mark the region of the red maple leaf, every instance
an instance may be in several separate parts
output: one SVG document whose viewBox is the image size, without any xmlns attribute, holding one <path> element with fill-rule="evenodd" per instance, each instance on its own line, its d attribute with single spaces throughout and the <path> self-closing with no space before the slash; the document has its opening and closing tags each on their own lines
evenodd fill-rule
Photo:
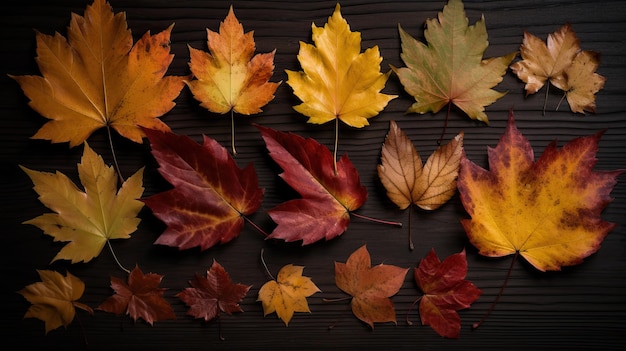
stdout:
<svg viewBox="0 0 626 351">
<path fill-rule="evenodd" d="M 189 283 L 192 287 L 186 288 L 176 295 L 190 308 L 187 313 L 196 318 L 203 318 L 207 322 L 219 316 L 221 312 L 229 314 L 243 311 L 239 303 L 245 296 L 251 287 L 241 284 L 233 284 L 229 275 L 223 267 L 215 259 L 212 265 L 206 274 L 206 278 L 198 274 Z"/>
<path fill-rule="evenodd" d="M 163 276 L 153 273 L 144 274 L 136 265 L 129 275 L 127 283 L 116 277 L 111 277 L 111 287 L 116 293 L 108 298 L 98 306 L 98 309 L 118 315 L 128 314 L 135 321 L 139 318 L 143 319 L 151 325 L 156 321 L 170 319 L 176 319 L 175 314 L 170 304 L 164 300 L 162 296 L 166 288 L 158 288 Z"/>
<path fill-rule="evenodd" d="M 144 131 L 150 142 L 152 154 L 159 164 L 159 173 L 175 187 L 142 200 L 151 209 L 155 216 L 167 224 L 167 228 L 154 243 L 176 247 L 181 250 L 199 246 L 201 250 L 205 250 L 219 243 L 224 244 L 238 236 L 244 226 L 244 216 L 255 212 L 261 206 L 264 190 L 258 187 L 258 178 L 251 163 L 241 170 L 225 148 L 211 138 L 204 136 L 202 145 L 183 135 L 146 129 Z"/>
<path fill-rule="evenodd" d="M 419 312 L 422 324 L 431 326 L 433 330 L 443 337 L 454 338 L 460 338 L 460 317 L 456 310 L 469 308 L 471 303 L 477 300 L 483 292 L 469 281 L 464 279 L 468 269 L 465 250 L 449 256 L 441 262 L 432 248 L 427 256 L 420 262 L 419 267 L 414 269 L 414 278 L 423 294 L 420 298 Z"/>
<path fill-rule="evenodd" d="M 280 176 L 303 197 L 285 202 L 268 211 L 271 218 L 278 224 L 268 238 L 282 239 L 288 242 L 302 240 L 302 246 L 324 239 L 329 240 L 340 235 L 346 230 L 350 220 L 350 212 L 362 206 L 367 197 L 367 190 L 360 182 L 358 172 L 346 155 L 342 156 L 337 163 L 336 172 L 333 163 L 334 158 L 328 148 L 311 138 L 306 139 L 293 133 L 286 133 L 257 125 L 265 142 L 270 155 L 284 171 Z"/>
</svg>

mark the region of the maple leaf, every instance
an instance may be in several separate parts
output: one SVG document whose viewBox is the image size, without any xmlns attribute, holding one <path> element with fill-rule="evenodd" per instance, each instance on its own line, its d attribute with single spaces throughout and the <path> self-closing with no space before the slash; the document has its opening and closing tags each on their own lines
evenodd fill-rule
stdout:
<svg viewBox="0 0 626 351">
<path fill-rule="evenodd" d="M 166 288 L 159 288 L 163 275 L 152 273 L 144 274 L 137 265 L 130 273 L 128 277 L 128 283 L 121 279 L 116 277 L 111 277 L 111 287 L 116 293 L 109 297 L 98 306 L 98 309 L 118 315 L 128 315 L 134 320 L 141 318 L 151 325 L 156 321 L 176 319 L 175 314 L 170 304 L 163 298 L 163 294 Z"/>
<path fill-rule="evenodd" d="M 370 255 L 365 244 L 351 254 L 345 263 L 335 262 L 335 281 L 337 286 L 346 293 L 352 296 L 351 303 L 352 311 L 357 318 L 374 328 L 374 322 L 396 322 L 396 318 L 394 306 L 390 298 L 398 292 L 409 269 L 390 265 L 381 264 L 371 267 Z"/>
<path fill-rule="evenodd" d="M 547 82 L 546 93 L 546 103 L 550 83 L 565 92 L 572 112 L 584 113 L 585 110 L 595 112 L 595 94 L 604 86 L 605 78 L 596 73 L 599 59 L 597 53 L 590 51 L 581 51 L 580 42 L 570 24 L 565 24 L 553 33 L 549 34 L 546 43 L 536 36 L 524 30 L 523 40 L 520 50 L 521 60 L 511 64 L 510 68 L 525 85 L 526 96 L 538 92 Z"/>
<path fill-rule="evenodd" d="M 602 132 L 591 136 L 575 138 L 558 150 L 555 141 L 548 145 L 538 160 L 534 161 L 533 148 L 517 128 L 511 111 L 507 127 L 497 146 L 488 150 L 489 172 L 473 163 L 464 156 L 461 162 L 458 185 L 461 200 L 471 219 L 463 219 L 462 223 L 471 243 L 479 249 L 480 254 L 492 257 L 500 257 L 513 254 L 520 255 L 540 271 L 559 270 L 563 267 L 581 263 L 583 259 L 597 251 L 604 238 L 617 225 L 601 220 L 601 212 L 612 200 L 610 193 L 616 182 L 616 177 L 623 171 L 591 171 L 596 162 L 595 156 Z"/>
<path fill-rule="evenodd" d="M 324 239 L 329 240 L 340 235 L 346 230 L 350 220 L 350 212 L 362 206 L 367 197 L 367 190 L 360 182 L 358 172 L 347 156 L 343 155 L 337 163 L 337 173 L 333 169 L 333 158 L 328 149 L 310 137 L 306 139 L 293 133 L 287 133 L 256 125 L 262 135 L 270 155 L 284 171 L 280 176 L 303 197 L 288 201 L 269 210 L 268 214 L 278 225 L 268 237 L 292 241 L 302 240 L 302 246 Z"/>
<path fill-rule="evenodd" d="M 441 336 L 449 338 L 460 338 L 460 318 L 456 310 L 469 308 L 471 304 L 479 298 L 482 293 L 474 284 L 465 279 L 468 270 L 465 250 L 449 256 L 441 263 L 433 248 L 414 270 L 414 278 L 423 294 L 420 298 L 419 312 L 422 324 L 429 325 Z"/>
<path fill-rule="evenodd" d="M 85 191 L 81 191 L 67 176 L 59 172 L 53 173 L 36 171 L 20 166 L 34 183 L 34 189 L 39 195 L 39 201 L 56 213 L 47 213 L 24 222 L 38 227 L 57 241 L 68 242 L 51 261 L 62 259 L 69 260 L 73 263 L 82 261 L 87 262 L 99 255 L 107 241 L 111 239 L 126 239 L 136 230 L 140 220 L 137 215 L 144 205 L 139 199 L 143 192 L 142 180 L 144 167 L 142 168 L 124 182 L 119 190 L 117 186 L 117 175 L 113 168 L 105 165 L 101 157 L 92 150 L 85 141 L 83 155 L 78 166 L 78 174 Z"/>
<path fill-rule="evenodd" d="M 274 98 L 274 94 L 280 83 L 268 82 L 273 73 L 275 50 L 270 53 L 254 55 L 255 47 L 253 32 L 244 33 L 243 27 L 237 19 L 231 6 L 228 15 L 220 25 L 219 33 L 207 29 L 208 45 L 210 53 L 189 47 L 190 55 L 190 61 L 189 66 L 196 79 L 185 82 L 190 89 L 195 99 L 201 102 L 201 106 L 212 112 L 222 114 L 235 112 L 245 115 L 260 113 L 262 108 Z"/>
<path fill-rule="evenodd" d="M 84 17 L 73 15 L 68 30 L 68 40 L 57 33 L 53 36 L 36 32 L 37 50 L 37 63 L 42 75 L 9 76 L 18 82 L 26 96 L 30 99 L 29 105 L 40 114 L 49 119 L 32 138 L 49 140 L 54 143 L 69 142 L 70 147 L 81 144 L 96 130 L 102 127 L 111 127 L 124 137 L 141 144 L 143 135 L 139 126 L 154 129 L 169 130 L 168 126 L 157 118 L 174 108 L 174 101 L 184 86 L 183 77 L 165 76 L 166 71 L 173 59 L 170 49 L 170 35 L 173 25 L 153 36 L 148 32 L 133 45 L 133 38 L 127 26 L 125 12 L 114 14 L 109 4 L 104 0 L 95 0 L 92 5 L 86 7 Z"/>
<path fill-rule="evenodd" d="M 187 313 L 196 318 L 203 318 L 207 322 L 214 318 L 219 317 L 222 312 L 230 315 L 237 312 L 244 312 L 239 304 L 248 292 L 251 287 L 237 283 L 233 283 L 229 275 L 223 267 L 214 259 L 213 264 L 206 274 L 206 279 L 197 273 L 194 279 L 189 282 L 191 288 L 186 288 L 176 295 L 190 308 Z"/>
<path fill-rule="evenodd" d="M 556 87 L 564 91 L 569 105 L 572 112 L 577 113 L 584 113 L 584 111 L 596 112 L 595 94 L 603 88 L 606 78 L 596 73 L 595 72 L 599 63 L 599 54 L 592 51 L 580 51 L 575 57 L 571 65 L 565 69 L 562 76 L 556 79 L 553 83 Z"/>
<path fill-rule="evenodd" d="M 154 243 L 185 249 L 198 246 L 201 250 L 205 250 L 219 243 L 223 244 L 237 237 L 243 228 L 244 216 L 253 213 L 261 206 L 263 195 L 263 189 L 259 188 L 256 174 L 252 163 L 241 170 L 223 146 L 213 139 L 204 136 L 202 145 L 184 135 L 144 129 L 151 146 L 151 152 L 159 164 L 158 172 L 175 187 L 142 200 L 153 212 L 155 216 L 167 224 L 167 228 Z"/>
<path fill-rule="evenodd" d="M 379 178 L 386 190 L 388 198 L 402 210 L 406 209 L 411 205 L 415 205 L 425 210 L 435 210 L 448 201 L 456 193 L 456 182 L 460 160 L 463 150 L 463 132 L 459 133 L 453 140 L 434 151 L 423 166 L 420 156 L 408 137 L 398 126 L 393 119 L 390 123 L 390 129 L 383 144 L 381 154 L 381 163 L 377 167 Z M 409 240 L 410 248 L 413 249 L 413 242 Z"/>
<path fill-rule="evenodd" d="M 316 45 L 300 42 L 298 58 L 303 71 L 286 70 L 288 77 L 288 83 L 302 103 L 294 107 L 296 111 L 308 117 L 308 123 L 321 124 L 334 120 L 336 121 L 336 140 L 338 136 L 338 119 L 352 127 L 360 128 L 369 125 L 368 119 L 378 115 L 396 95 L 388 95 L 379 92 L 384 88 L 391 71 L 384 74 L 380 72 L 381 57 L 377 45 L 361 53 L 361 36 L 359 32 L 352 32 L 346 20 L 342 17 L 338 3 L 333 13 L 324 27 L 318 27 L 312 24 L 312 39 Z M 337 151 L 335 146 L 335 160 Z"/>
<path fill-rule="evenodd" d="M 31 284 L 20 290 L 18 292 L 32 304 L 27 311 L 23 318 L 36 318 L 45 322 L 45 330 L 46 334 L 50 331 L 62 326 L 67 327 L 74 319 L 76 313 L 75 308 L 79 308 L 93 314 L 92 308 L 77 301 L 82 297 L 85 287 L 84 282 L 67 271 L 66 277 L 57 272 L 49 270 L 37 270 L 41 281 Z"/>
<path fill-rule="evenodd" d="M 261 301 L 265 316 L 276 311 L 277 316 L 287 325 L 295 312 L 310 312 L 306 298 L 320 291 L 310 278 L 302 275 L 304 267 L 290 264 L 280 268 L 277 278 L 269 281 L 264 284 L 259 291 L 257 301 Z"/>
<path fill-rule="evenodd" d="M 427 19 L 424 35 L 429 45 L 427 45 L 413 38 L 399 26 L 402 50 L 401 57 L 407 67 L 398 68 L 391 66 L 406 91 L 417 101 L 406 111 L 423 114 L 429 112 L 436 113 L 446 105 L 453 104 L 462 110 L 471 118 L 488 123 L 488 118 L 484 111 L 486 106 L 490 105 L 506 94 L 491 89 L 501 82 L 509 64 L 518 53 L 512 53 L 505 56 L 483 59 L 483 55 L 488 46 L 487 34 L 484 16 L 472 26 L 468 25 L 463 3 L 459 0 L 450 0 L 436 19 Z"/>
</svg>

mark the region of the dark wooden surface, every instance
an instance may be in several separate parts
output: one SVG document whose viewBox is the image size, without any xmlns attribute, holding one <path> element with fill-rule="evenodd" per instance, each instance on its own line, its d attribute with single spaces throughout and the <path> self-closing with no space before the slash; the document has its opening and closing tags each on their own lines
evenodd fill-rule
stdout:
<svg viewBox="0 0 626 351">
<path fill-rule="evenodd" d="M 16 166 L 20 164 L 39 171 L 62 171 L 78 183 L 76 167 L 83 148 L 29 139 L 46 120 L 30 109 L 20 87 L 6 75 L 40 74 L 35 62 L 35 31 L 66 34 L 71 12 L 82 15 L 89 0 L 49 1 L 20 0 L 2 2 L 0 13 L 0 111 L 0 210 L 1 313 L 0 334 L 4 343 L 20 348 L 99 349 L 297 349 L 426 350 L 624 349 L 626 343 L 626 179 L 622 174 L 612 193 L 614 200 L 602 214 L 603 219 L 620 224 L 607 236 L 600 250 L 580 265 L 544 274 L 519 261 L 514 267 L 508 287 L 489 319 L 477 331 L 470 328 L 489 308 L 505 278 L 512 258 L 492 259 L 481 258 L 468 242 L 459 220 L 467 216 L 457 196 L 436 212 L 413 211 L 412 234 L 417 248 L 408 251 L 407 228 L 394 228 L 353 218 L 347 232 L 337 239 L 308 246 L 269 242 L 248 225 L 234 242 L 201 252 L 197 249 L 182 251 L 152 244 L 165 227 L 146 208 L 141 213 L 142 223 L 129 240 L 113 241 L 112 246 L 124 265 L 164 275 L 165 296 L 176 312 L 177 320 L 156 322 L 153 326 L 97 310 L 93 316 L 83 313 L 65 330 L 61 328 L 44 335 L 43 321 L 22 318 L 30 304 L 16 291 L 38 280 L 36 269 L 68 271 L 85 281 L 87 288 L 81 301 L 95 307 L 113 292 L 109 286 L 110 275 L 125 278 L 107 249 L 89 264 L 49 263 L 62 246 L 33 226 L 20 223 L 49 211 L 38 201 L 29 178 Z M 505 126 L 508 109 L 514 108 L 518 127 L 531 142 L 537 156 L 553 138 L 562 143 L 607 128 L 600 145 L 596 170 L 626 169 L 626 2 L 584 0 L 464 1 L 471 25 L 484 13 L 490 42 L 485 57 L 500 56 L 519 49 L 524 29 L 544 39 L 566 22 L 571 23 L 584 49 L 600 51 L 602 58 L 598 72 L 608 78 L 604 89 L 597 94 L 597 114 L 572 114 L 564 104 L 557 113 L 553 109 L 561 96 L 550 94 L 546 116 L 542 116 L 543 92 L 525 99 L 522 83 L 509 71 L 497 89 L 510 93 L 486 109 L 492 124 L 480 124 L 453 110 L 445 137 L 446 141 L 463 129 L 466 154 L 474 161 L 486 167 L 486 147 L 495 146 Z M 111 0 L 115 12 L 125 11 L 135 39 L 147 31 L 155 33 L 174 23 L 171 48 L 176 56 L 167 74 L 188 74 L 188 44 L 206 51 L 206 27 L 216 31 L 231 5 L 246 31 L 254 30 L 257 52 L 276 50 L 274 81 L 284 81 L 262 114 L 236 119 L 239 166 L 253 162 L 266 193 L 262 208 L 250 218 L 268 231 L 274 225 L 265 211 L 297 195 L 277 177 L 278 171 L 252 122 L 314 138 L 332 148 L 334 123 L 313 126 L 291 108 L 299 102 L 286 83 L 285 69 L 301 70 L 296 57 L 299 41 L 311 42 L 311 22 L 322 27 L 334 10 L 335 1 L 217 1 Z M 374 262 L 414 268 L 432 247 L 442 257 L 467 249 L 469 277 L 484 293 L 469 309 L 461 311 L 462 329 L 460 340 L 444 339 L 420 323 L 415 309 L 410 315 L 413 325 L 406 324 L 407 311 L 419 295 L 410 273 L 398 294 L 393 297 L 399 323 L 376 323 L 374 331 L 354 317 L 346 303 L 323 303 L 321 299 L 345 296 L 334 284 L 333 261 L 342 261 L 365 243 Z M 434 150 L 446 113 L 419 115 L 403 113 L 413 103 L 393 74 L 382 92 L 400 95 L 366 127 L 358 130 L 341 125 L 339 154 L 348 153 L 370 195 L 359 214 L 407 223 L 408 212 L 398 210 L 386 197 L 376 175 L 380 148 L 392 119 L 404 129 L 424 158 Z M 342 13 L 354 31 L 361 31 L 363 49 L 379 45 L 385 72 L 390 65 L 401 66 L 398 23 L 416 38 L 423 39 L 423 22 L 441 12 L 445 1 L 391 1 L 343 0 Z M 224 266 L 234 281 L 253 286 L 241 305 L 246 312 L 221 318 L 221 332 L 227 340 L 219 341 L 217 321 L 206 323 L 186 315 L 187 307 L 174 296 L 197 273 L 204 274 L 214 259 Z M 308 299 L 312 314 L 297 313 L 287 328 L 274 314 L 265 317 L 257 297 L 260 286 L 268 279 L 258 258 L 262 248 L 269 268 L 274 274 L 287 263 L 305 266 L 304 274 L 313 278 L 322 291 Z M 161 119 L 175 131 L 200 141 L 203 133 L 228 146 L 230 142 L 230 119 L 201 109 L 185 87 L 177 100 L 177 106 Z M 159 176 L 147 147 L 113 136 L 122 172 L 126 177 L 145 165 L 145 197 L 169 187 Z M 112 164 L 106 133 L 102 129 L 89 138 L 90 145 Z"/>
</svg>

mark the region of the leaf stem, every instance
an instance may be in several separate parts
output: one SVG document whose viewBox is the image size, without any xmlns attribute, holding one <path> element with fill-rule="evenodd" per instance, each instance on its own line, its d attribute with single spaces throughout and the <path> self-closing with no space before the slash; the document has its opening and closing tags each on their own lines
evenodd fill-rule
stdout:
<svg viewBox="0 0 626 351">
<path fill-rule="evenodd" d="M 519 254 L 519 250 L 518 252 L 517 250 L 513 257 L 511 264 L 509 268 L 504 282 L 500 289 L 498 294 L 496 298 L 486 313 L 480 321 L 475 323 L 472 325 L 472 329 L 477 329 L 486 319 L 491 313 L 495 307 L 502 295 L 503 291 L 507 285 L 509 279 L 511 275 L 512 270 L 515 263 Z"/>
<path fill-rule="evenodd" d="M 559 111 L 558 110 L 561 104 L 567 95 L 567 92 L 564 92 L 563 95 L 559 101 L 555 109 L 555 111 Z"/>
<path fill-rule="evenodd" d="M 396 226 L 398 227 L 402 227 L 402 223 L 400 222 L 396 222 L 383 220 L 370 217 L 359 214 L 354 212 L 349 212 L 356 217 L 367 220 L 372 221 L 378 223 Z"/>
<path fill-rule="evenodd" d="M 263 266 L 268 277 L 272 280 L 276 280 L 269 270 L 264 259 L 264 250 L 265 249 L 261 248 L 260 255 L 260 259 Z"/>
<path fill-rule="evenodd" d="M 328 303 L 340 302 L 352 299 L 352 296 L 345 296 L 347 297 L 335 298 L 331 299 L 327 298 L 323 298 L 321 302 Z"/>
<path fill-rule="evenodd" d="M 545 113 L 547 105 L 548 95 L 550 84 L 550 80 L 548 79 L 546 83 L 546 90 L 544 99 L 544 103 L 542 112 L 542 116 L 545 116 Z"/>
<path fill-rule="evenodd" d="M 234 113 L 232 109 L 231 110 L 231 147 L 233 156 L 235 156 L 237 154 L 235 146 L 235 126 Z"/>
<path fill-rule="evenodd" d="M 410 251 L 413 251 L 414 249 L 414 245 L 412 239 L 412 234 L 411 230 L 412 224 L 411 226 L 412 220 L 413 205 L 411 204 L 409 211 L 408 237 L 409 243 L 409 247 Z"/>
<path fill-rule="evenodd" d="M 410 321 L 409 316 L 410 313 L 413 309 L 416 304 L 421 300 L 422 296 L 421 296 L 415 300 L 411 305 L 408 310 L 406 316 L 406 322 L 408 325 L 412 325 L 413 323 Z"/>
<path fill-rule="evenodd" d="M 267 237 L 270 235 L 262 229 L 251 220 L 247 217 L 243 215 L 241 215 L 244 219 L 246 221 L 251 225 L 259 232 L 264 236 Z"/>
<path fill-rule="evenodd" d="M 128 274 L 130 274 L 130 270 L 129 270 L 122 265 L 118 259 L 113 249 L 111 243 L 110 245 L 110 240 L 107 240 L 107 244 L 112 255 L 114 259 L 120 268 Z"/>
<path fill-rule="evenodd" d="M 447 129 L 448 121 L 450 116 L 452 104 L 453 103 L 449 102 L 448 105 L 446 116 L 444 123 L 444 125 L 441 133 L 440 136 L 437 141 L 437 145 L 441 145 L 442 142 L 446 131 Z"/>
<path fill-rule="evenodd" d="M 121 172 L 117 159 L 113 144 L 112 137 L 111 129 L 109 125 L 107 125 L 106 128 L 108 136 L 109 144 L 109 145 L 113 159 L 114 165 L 115 168 L 121 183 L 125 181 L 121 173 Z"/>
</svg>

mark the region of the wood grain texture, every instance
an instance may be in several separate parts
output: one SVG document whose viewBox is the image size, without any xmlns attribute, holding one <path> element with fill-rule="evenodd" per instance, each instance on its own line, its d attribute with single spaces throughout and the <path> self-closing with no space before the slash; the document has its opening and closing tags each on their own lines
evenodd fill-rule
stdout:
<svg viewBox="0 0 626 351">
<path fill-rule="evenodd" d="M 125 277 L 107 250 L 89 264 L 48 263 L 61 247 L 35 227 L 20 223 L 49 211 L 39 202 L 28 177 L 16 166 L 20 164 L 41 171 L 61 171 L 77 181 L 76 166 L 83 149 L 29 139 L 46 120 L 30 109 L 17 83 L 6 75 L 40 74 L 35 62 L 35 31 L 66 34 L 71 12 L 82 14 L 89 0 L 52 1 L 18 0 L 0 4 L 0 113 L 0 220 L 2 231 L 0 254 L 2 274 L 0 333 L 4 342 L 24 348 L 81 349 L 227 350 L 286 349 L 313 350 L 475 350 L 582 349 L 622 350 L 626 345 L 626 179 L 623 174 L 612 193 L 614 199 L 601 216 L 620 225 L 606 237 L 601 249 L 582 264 L 558 272 L 540 273 L 520 261 L 514 267 L 510 281 L 493 313 L 479 329 L 471 331 L 469 327 L 483 316 L 497 295 L 511 260 L 481 258 L 469 243 L 458 220 L 467 216 L 457 196 L 435 212 L 413 211 L 412 233 L 417 249 L 408 251 L 407 226 L 394 228 L 353 218 L 347 232 L 337 239 L 308 246 L 269 242 L 249 226 L 231 243 L 201 252 L 197 250 L 182 251 L 152 244 L 165 227 L 146 208 L 141 213 L 142 223 L 131 239 L 112 242 L 117 255 L 127 267 L 138 263 L 144 272 L 164 274 L 165 295 L 177 314 L 177 320 L 157 322 L 152 326 L 96 310 L 94 317 L 79 312 L 80 321 L 45 335 L 42 321 L 22 318 L 29 305 L 16 291 L 38 280 L 36 269 L 68 271 L 85 281 L 87 288 L 82 301 L 94 308 L 110 295 L 109 276 Z M 565 105 L 542 116 L 543 93 L 525 98 L 522 83 L 509 71 L 497 89 L 510 92 L 487 109 L 491 124 L 478 123 L 453 110 L 444 139 L 465 131 L 465 153 L 476 163 L 486 166 L 486 148 L 495 146 L 505 126 L 509 109 L 514 108 L 518 128 L 530 141 L 537 155 L 555 138 L 561 145 L 572 138 L 607 129 L 601 140 L 596 170 L 626 169 L 626 1 L 561 0 L 464 1 L 470 24 L 485 15 L 490 44 L 485 57 L 500 56 L 519 49 L 524 29 L 544 39 L 564 23 L 571 23 L 584 49 L 600 51 L 602 58 L 598 72 L 608 78 L 604 89 L 597 94 L 597 114 L 572 114 Z M 155 33 L 174 23 L 171 48 L 176 56 L 167 74 L 188 74 L 188 45 L 206 51 L 206 27 L 216 31 L 231 5 L 246 31 L 253 30 L 258 53 L 276 49 L 274 81 L 283 81 L 274 98 L 259 115 L 237 118 L 237 163 L 242 166 L 253 162 L 266 193 L 262 208 L 250 218 L 263 228 L 271 229 L 273 225 L 265 210 L 298 195 L 276 176 L 280 169 L 273 163 L 253 122 L 311 137 L 332 148 L 334 125 L 311 125 L 291 107 L 299 103 L 286 82 L 285 69 L 300 70 L 296 56 L 300 41 L 311 42 L 311 24 L 323 25 L 334 9 L 336 1 L 290 1 L 110 0 L 115 12 L 125 11 L 135 39 L 147 31 Z M 470 309 L 461 311 L 462 329 L 460 340 L 442 339 L 429 328 L 421 326 L 415 309 L 408 316 L 415 324 L 407 325 L 405 317 L 419 293 L 410 273 L 399 293 L 393 297 L 399 323 L 377 323 L 373 331 L 355 318 L 346 303 L 324 303 L 320 299 L 344 296 L 334 284 L 333 261 L 342 261 L 365 243 L 374 262 L 414 268 L 432 247 L 441 258 L 466 248 L 469 265 L 468 276 L 484 293 Z M 407 223 L 408 213 L 399 210 L 388 200 L 376 174 L 380 148 L 392 119 L 405 131 L 423 157 L 432 153 L 444 124 L 445 113 L 417 115 L 403 113 L 413 101 L 392 74 L 383 92 L 400 95 L 364 129 L 340 128 L 339 154 L 347 153 L 358 170 L 370 196 L 359 214 Z M 401 66 L 398 24 L 415 37 L 423 40 L 423 23 L 443 9 L 444 1 L 394 1 L 342 0 L 342 13 L 354 31 L 361 31 L 363 48 L 379 45 L 385 72 L 390 65 Z M 174 296 L 197 273 L 204 274 L 214 259 L 221 263 L 234 281 L 253 286 L 241 305 L 245 312 L 208 323 L 186 316 L 186 306 Z M 274 314 L 264 317 L 261 305 L 256 299 L 260 287 L 267 279 L 259 259 L 261 247 L 272 273 L 289 263 L 305 266 L 304 274 L 312 278 L 322 291 L 309 299 L 311 314 L 296 313 L 287 328 Z M 175 131 L 199 141 L 204 133 L 226 146 L 230 144 L 230 119 L 204 111 L 184 88 L 174 109 L 161 119 Z M 169 187 L 159 176 L 147 145 L 141 145 L 113 136 L 122 173 L 127 176 L 145 165 L 145 197 Z M 89 138 L 90 146 L 111 162 L 106 134 L 102 129 Z M 556 106 L 560 96 L 551 93 L 547 106 Z M 218 340 L 219 327 L 226 341 Z"/>
</svg>

